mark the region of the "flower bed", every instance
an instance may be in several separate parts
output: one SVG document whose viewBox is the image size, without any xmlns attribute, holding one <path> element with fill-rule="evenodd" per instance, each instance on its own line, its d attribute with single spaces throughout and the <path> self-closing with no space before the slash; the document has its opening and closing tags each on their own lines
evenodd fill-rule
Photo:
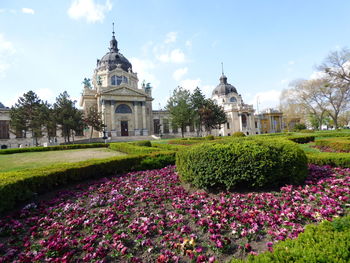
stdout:
<svg viewBox="0 0 350 263">
<path fill-rule="evenodd" d="M 273 242 L 295 237 L 304 230 L 304 226 L 309 223 L 319 222 L 325 219 L 330 220 L 335 216 L 343 215 L 350 198 L 350 169 L 311 166 L 309 168 L 309 175 L 304 186 L 295 187 L 289 186 L 282 187 L 279 192 L 210 194 L 199 191 L 187 191 L 181 184 L 173 166 L 162 169 L 131 173 L 109 179 L 104 179 L 88 185 L 77 186 L 74 190 L 61 192 L 56 198 L 36 204 L 33 202 L 14 214 L 0 219 L 0 262 L 16 261 L 21 262 L 48 261 L 57 262 L 79 261 L 84 262 L 101 261 L 156 262 L 168 262 L 187 261 L 205 262 L 224 261 L 233 257 L 243 257 L 248 253 L 256 253 L 270 248 Z"/>
</svg>

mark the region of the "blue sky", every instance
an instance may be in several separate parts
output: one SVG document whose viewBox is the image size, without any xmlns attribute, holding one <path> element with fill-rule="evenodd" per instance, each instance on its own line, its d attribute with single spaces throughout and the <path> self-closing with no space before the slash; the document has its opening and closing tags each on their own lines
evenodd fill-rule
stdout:
<svg viewBox="0 0 350 263">
<path fill-rule="evenodd" d="M 298 0 L 203 1 L 195 0 L 151 0 L 147 1 L 109 0 L 0 0 L 0 102 L 10 107 L 25 91 L 34 90 L 43 99 L 53 103 L 58 95 L 66 89 L 73 99 L 79 100 L 84 77 L 91 77 L 97 60 L 107 52 L 112 29 L 112 21 L 116 26 L 116 35 L 121 53 L 129 59 L 133 65 L 133 70 L 138 73 L 141 85 L 142 79 L 153 85 L 154 109 L 163 108 L 173 89 L 179 85 L 192 90 L 198 85 L 208 97 L 218 83 L 221 72 L 221 62 L 224 62 L 224 70 L 229 82 L 235 86 L 245 102 L 256 106 L 258 96 L 260 102 L 259 109 L 278 106 L 281 89 L 287 88 L 290 81 L 300 78 L 309 78 L 315 71 L 315 65 L 319 64 L 330 51 L 349 46 L 350 40 L 349 27 L 350 1 Z"/>
</svg>

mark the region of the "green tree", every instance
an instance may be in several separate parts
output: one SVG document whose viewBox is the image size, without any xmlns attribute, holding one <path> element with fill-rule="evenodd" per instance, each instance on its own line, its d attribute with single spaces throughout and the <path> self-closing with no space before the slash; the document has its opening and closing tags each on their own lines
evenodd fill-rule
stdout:
<svg viewBox="0 0 350 263">
<path fill-rule="evenodd" d="M 173 94 L 169 99 L 167 103 L 166 109 L 169 111 L 170 117 L 173 124 L 181 128 L 182 137 L 184 137 L 184 133 L 187 125 L 190 125 L 193 119 L 193 110 L 191 102 L 191 95 L 189 91 L 181 87 L 177 87 L 173 92 Z"/>
<path fill-rule="evenodd" d="M 29 131 L 32 135 L 34 145 L 38 145 L 38 138 L 42 136 L 42 131 L 43 121 L 41 112 L 42 110 L 42 102 L 39 98 L 36 93 L 32 91 L 28 91 L 27 93 L 23 94 L 23 96 L 19 98 L 17 103 L 11 109 L 10 113 L 11 121 L 11 125 L 16 131 L 16 133 L 24 131 L 24 132 Z"/>
<path fill-rule="evenodd" d="M 82 112 L 78 110 L 75 106 L 76 101 L 71 101 L 70 97 L 66 91 L 65 91 L 56 98 L 56 102 L 54 104 L 55 121 L 61 126 L 62 134 L 64 138 L 65 142 L 70 143 L 70 139 L 73 131 L 77 131 L 82 129 L 83 121 L 83 116 Z"/>
<path fill-rule="evenodd" d="M 55 116 L 55 112 L 53 108 L 49 103 L 45 102 L 40 106 L 42 107 L 41 111 L 40 111 L 42 115 L 41 119 L 43 120 L 43 124 L 46 129 L 48 140 L 51 141 L 53 137 L 56 137 L 57 124 Z"/>
<path fill-rule="evenodd" d="M 105 126 L 103 123 L 102 117 L 102 113 L 98 112 L 98 110 L 96 106 L 91 106 L 93 107 L 90 107 L 85 118 L 84 119 L 85 124 L 89 126 L 90 126 L 90 140 L 92 137 L 94 129 L 95 130 L 100 132 L 101 131 L 102 131 Z"/>
<path fill-rule="evenodd" d="M 203 106 L 199 111 L 201 116 L 202 124 L 207 132 L 210 133 L 212 129 L 220 129 L 222 124 L 226 123 L 227 122 L 227 118 L 223 108 L 215 103 L 214 101 L 210 99 L 206 99 Z"/>
<path fill-rule="evenodd" d="M 193 112 L 193 121 L 197 132 L 197 136 L 199 136 L 202 130 L 202 117 L 200 113 L 200 111 L 203 107 L 205 103 L 206 100 L 205 97 L 201 91 L 199 87 L 197 87 L 191 96 L 191 101 Z"/>
</svg>

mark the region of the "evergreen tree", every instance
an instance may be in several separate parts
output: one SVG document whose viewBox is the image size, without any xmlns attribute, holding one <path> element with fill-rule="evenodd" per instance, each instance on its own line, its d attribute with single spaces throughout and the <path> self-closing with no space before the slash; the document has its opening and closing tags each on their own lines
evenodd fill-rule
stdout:
<svg viewBox="0 0 350 263">
<path fill-rule="evenodd" d="M 42 110 L 42 102 L 37 95 L 33 91 L 29 91 L 22 96 L 24 97 L 20 97 L 14 107 L 12 107 L 10 113 L 11 121 L 11 125 L 16 131 L 16 133 L 24 131 L 24 132 L 29 131 L 31 132 L 33 140 L 33 144 L 38 145 L 38 138 L 42 136 L 42 131 L 43 121 L 41 112 Z"/>
<path fill-rule="evenodd" d="M 81 129 L 83 124 L 83 117 L 82 112 L 79 111 L 75 106 L 76 101 L 71 101 L 70 97 L 66 91 L 62 92 L 56 99 L 54 106 L 55 120 L 61 127 L 62 132 L 62 136 L 64 137 L 65 142 L 70 143 L 70 137 L 72 136 L 72 132 Z"/>
<path fill-rule="evenodd" d="M 227 121 L 226 115 L 223 108 L 222 107 L 217 105 L 214 101 L 210 99 L 206 99 L 203 106 L 199 111 L 199 112 L 201 116 L 202 124 L 207 132 L 210 133 L 212 129 L 220 129 L 222 124 L 226 123 Z"/>
<path fill-rule="evenodd" d="M 90 139 L 92 138 L 93 132 L 94 130 L 98 131 L 102 131 L 105 126 L 103 123 L 102 117 L 102 113 L 98 112 L 98 110 L 96 106 L 91 106 L 93 107 L 90 107 L 87 113 L 87 115 L 84 119 L 85 124 L 89 126 L 90 126 Z"/>
<path fill-rule="evenodd" d="M 173 94 L 169 99 L 167 103 L 166 109 L 169 111 L 170 117 L 173 124 L 181 128 L 182 137 L 184 137 L 184 133 L 187 125 L 190 125 L 193 119 L 193 111 L 191 103 L 191 95 L 189 91 L 181 87 L 177 87 L 173 92 Z"/>
<path fill-rule="evenodd" d="M 191 101 L 193 112 L 193 121 L 197 132 L 197 136 L 199 136 L 202 130 L 202 120 L 200 112 L 204 105 L 206 100 L 205 97 L 199 88 L 200 87 L 197 87 L 191 96 Z"/>
</svg>

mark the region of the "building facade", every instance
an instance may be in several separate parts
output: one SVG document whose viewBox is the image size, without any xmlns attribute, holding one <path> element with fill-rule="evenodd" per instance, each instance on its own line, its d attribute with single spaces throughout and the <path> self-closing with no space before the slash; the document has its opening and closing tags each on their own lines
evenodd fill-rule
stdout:
<svg viewBox="0 0 350 263">
<path fill-rule="evenodd" d="M 241 95 L 237 91 L 235 87 L 227 82 L 227 78 L 222 72 L 222 76 L 219 78 L 220 82 L 217 86 L 212 93 L 212 98 L 218 105 L 223 107 L 227 117 L 227 123 L 222 125 L 221 129 L 216 130 L 214 131 L 215 135 L 220 136 L 229 136 L 236 132 L 242 132 L 248 135 L 258 134 L 257 129 L 255 123 L 254 111 L 253 105 L 249 105 L 244 103 Z"/>
</svg>

